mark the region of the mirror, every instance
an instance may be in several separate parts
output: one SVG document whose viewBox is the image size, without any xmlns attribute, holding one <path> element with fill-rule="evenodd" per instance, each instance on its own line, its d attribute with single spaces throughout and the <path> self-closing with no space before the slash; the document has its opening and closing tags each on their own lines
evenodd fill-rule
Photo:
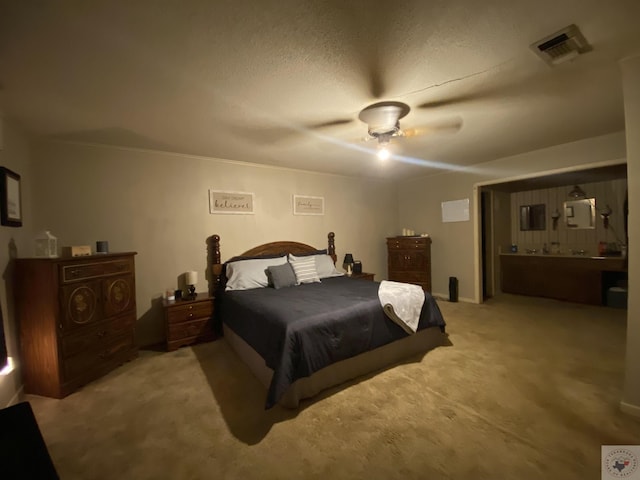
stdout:
<svg viewBox="0 0 640 480">
<path fill-rule="evenodd" d="M 524 205 L 520 207 L 520 231 L 539 230 L 546 230 L 545 215 L 545 204 L 538 204 L 536 205 Z"/>
<path fill-rule="evenodd" d="M 573 229 L 595 229 L 595 221 L 596 205 L 595 198 L 588 198 L 586 199 L 568 201 L 564 202 L 564 215 L 567 227 Z"/>
</svg>

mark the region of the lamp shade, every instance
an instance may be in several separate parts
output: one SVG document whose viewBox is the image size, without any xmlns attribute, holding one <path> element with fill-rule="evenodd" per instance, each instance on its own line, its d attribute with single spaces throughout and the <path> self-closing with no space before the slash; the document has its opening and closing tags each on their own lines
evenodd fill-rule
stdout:
<svg viewBox="0 0 640 480">
<path fill-rule="evenodd" d="M 185 276 L 186 284 L 189 285 L 195 285 L 198 281 L 198 275 L 197 271 L 188 271 L 190 272 L 186 272 L 186 278 Z"/>
<path fill-rule="evenodd" d="M 354 262 L 353 255 L 349 253 L 347 253 L 344 258 L 343 264 L 353 264 Z"/>
</svg>

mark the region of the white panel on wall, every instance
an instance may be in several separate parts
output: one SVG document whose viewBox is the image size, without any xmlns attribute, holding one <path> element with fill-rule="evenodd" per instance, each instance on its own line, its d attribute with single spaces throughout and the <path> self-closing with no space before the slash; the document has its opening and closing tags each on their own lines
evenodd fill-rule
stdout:
<svg viewBox="0 0 640 480">
<path fill-rule="evenodd" d="M 442 223 L 468 221 L 470 217 L 469 214 L 469 198 L 459 200 L 442 202 Z"/>
</svg>

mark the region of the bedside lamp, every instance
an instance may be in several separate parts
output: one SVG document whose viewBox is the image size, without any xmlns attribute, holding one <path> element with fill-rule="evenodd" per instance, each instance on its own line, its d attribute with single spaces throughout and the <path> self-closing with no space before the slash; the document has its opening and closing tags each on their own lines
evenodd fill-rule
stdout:
<svg viewBox="0 0 640 480">
<path fill-rule="evenodd" d="M 197 271 L 190 271 L 185 274 L 186 285 L 188 285 L 189 297 L 191 299 L 195 299 L 197 295 L 195 292 L 196 288 L 195 285 L 198 280 L 198 275 Z"/>
<path fill-rule="evenodd" d="M 346 274 L 350 276 L 353 272 L 353 268 L 354 262 L 353 255 L 349 253 L 347 253 L 344 258 L 343 264 L 343 268 L 345 268 L 346 272 Z"/>
</svg>

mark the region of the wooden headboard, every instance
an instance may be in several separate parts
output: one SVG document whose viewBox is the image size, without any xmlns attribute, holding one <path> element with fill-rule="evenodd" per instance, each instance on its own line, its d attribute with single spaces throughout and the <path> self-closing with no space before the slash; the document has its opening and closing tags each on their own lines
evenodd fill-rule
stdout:
<svg viewBox="0 0 640 480">
<path fill-rule="evenodd" d="M 246 257 L 287 254 L 299 255 L 314 252 L 325 248 L 318 248 L 302 243 L 290 241 L 278 241 L 260 245 L 252 248 L 240 255 L 230 258 L 227 262 L 231 262 Z M 220 235 L 212 235 L 212 269 L 213 291 L 217 293 L 224 288 L 224 265 L 221 261 L 220 248 Z M 335 236 L 334 232 L 329 232 L 327 242 L 327 252 L 332 258 L 335 264 L 337 259 L 335 251 Z"/>
</svg>

